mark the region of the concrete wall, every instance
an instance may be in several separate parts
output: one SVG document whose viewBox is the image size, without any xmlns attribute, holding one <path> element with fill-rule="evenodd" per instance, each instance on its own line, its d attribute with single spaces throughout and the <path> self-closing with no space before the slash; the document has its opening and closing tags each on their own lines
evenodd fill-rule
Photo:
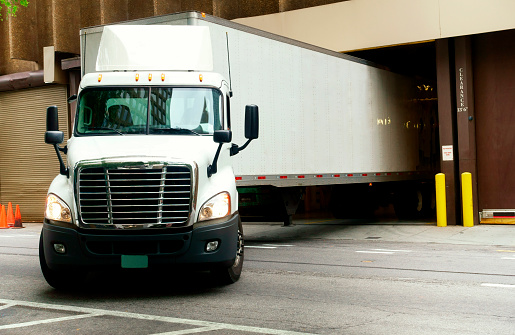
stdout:
<svg viewBox="0 0 515 335">
<path fill-rule="evenodd" d="M 336 51 L 348 51 L 425 41 L 515 28 L 515 0 L 477 0 L 473 1 L 455 0 L 352 0 L 311 8 L 255 17 L 243 18 L 234 21 L 250 26 Z"/>
<path fill-rule="evenodd" d="M 43 47 L 54 46 L 56 52 L 63 54 L 61 58 L 65 58 L 79 53 L 79 29 L 85 27 L 183 11 L 192 10 L 200 11 L 223 18 L 230 19 L 275 13 L 284 11 L 337 2 L 333 0 L 179 0 L 39 0 L 30 2 L 28 7 L 20 7 L 15 18 L 8 17 L 4 11 L 3 19 L 0 23 L 0 75 L 29 71 L 35 71 L 43 69 Z"/>
</svg>

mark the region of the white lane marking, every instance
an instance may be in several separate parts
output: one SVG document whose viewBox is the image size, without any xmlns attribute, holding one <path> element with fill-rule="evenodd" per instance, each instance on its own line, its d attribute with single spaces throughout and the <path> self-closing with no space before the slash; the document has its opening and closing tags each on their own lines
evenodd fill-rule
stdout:
<svg viewBox="0 0 515 335">
<path fill-rule="evenodd" d="M 413 252 L 410 250 L 398 250 L 382 249 L 372 249 L 370 250 L 379 251 L 394 252 Z"/>
<path fill-rule="evenodd" d="M 5 325 L 0 326 L 0 330 L 7 329 L 19 328 L 37 325 L 72 320 L 100 316 L 104 314 L 94 313 L 90 313 L 92 314 L 85 314 L 73 316 L 64 317 L 34 321 L 15 324 L 11 324 Z"/>
<path fill-rule="evenodd" d="M 489 287 L 506 288 L 515 288 L 515 285 L 507 284 L 500 284 L 486 283 L 482 283 L 481 286 L 485 287 Z"/>
<path fill-rule="evenodd" d="M 515 257 L 503 257 L 500 259 L 509 260 L 515 260 Z"/>
<path fill-rule="evenodd" d="M 205 327 L 189 329 L 174 331 L 161 333 L 151 334 L 152 335 L 181 335 L 197 333 L 212 331 L 219 330 L 223 330 L 224 328 L 223 327 L 215 326 L 211 326 L 209 327 Z"/>
<path fill-rule="evenodd" d="M 251 332 L 263 334 L 282 335 L 311 335 L 308 333 L 302 333 L 298 332 L 265 328 L 261 328 L 249 326 L 243 326 L 224 323 L 220 323 L 205 321 L 151 315 L 125 312 L 114 311 L 97 309 L 81 307 L 40 303 L 24 301 L 20 301 L 4 299 L 0 299 L 0 304 L 7 304 L 37 308 L 41 308 L 54 310 L 69 311 L 80 313 L 84 313 L 83 317 L 88 317 L 101 315 L 108 316 L 131 318 L 135 319 L 173 323 L 184 324 L 202 327 L 218 327 L 230 330 Z M 81 316 L 74 316 L 72 317 L 68 317 L 58 318 L 62 320 L 69 318 L 77 318 Z M 41 321 L 35 321 L 37 325 L 37 322 L 42 323 Z"/>
<path fill-rule="evenodd" d="M 361 253 L 378 254 L 394 254 L 394 252 L 378 251 L 354 251 L 357 253 Z"/>
<path fill-rule="evenodd" d="M 38 235 L 26 235 L 22 234 L 16 235 L 18 234 L 14 235 L 4 235 L 0 234 L 0 237 L 8 238 L 25 237 L 38 237 Z"/>
<path fill-rule="evenodd" d="M 3 306 L 0 306 L 0 310 L 9 308 L 15 306 L 15 304 L 7 304 Z"/>
<path fill-rule="evenodd" d="M 277 247 L 294 247 L 294 245 L 280 244 L 264 244 L 264 246 Z"/>
<path fill-rule="evenodd" d="M 277 247 L 269 246 L 253 246 L 245 245 L 245 248 L 249 248 L 264 249 L 277 249 Z"/>
</svg>

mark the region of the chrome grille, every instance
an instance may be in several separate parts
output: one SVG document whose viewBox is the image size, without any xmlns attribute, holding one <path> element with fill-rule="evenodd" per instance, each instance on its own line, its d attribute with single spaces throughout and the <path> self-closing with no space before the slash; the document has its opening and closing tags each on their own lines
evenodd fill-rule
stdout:
<svg viewBox="0 0 515 335">
<path fill-rule="evenodd" d="M 169 165 L 157 168 L 116 167 L 112 168 L 98 167 L 85 167 L 79 168 L 78 181 L 78 195 L 81 219 L 86 224 L 123 224 L 127 225 L 146 224 L 171 224 L 178 226 L 186 223 L 190 213 L 191 185 L 191 171 L 188 166 L 178 165 Z"/>
</svg>

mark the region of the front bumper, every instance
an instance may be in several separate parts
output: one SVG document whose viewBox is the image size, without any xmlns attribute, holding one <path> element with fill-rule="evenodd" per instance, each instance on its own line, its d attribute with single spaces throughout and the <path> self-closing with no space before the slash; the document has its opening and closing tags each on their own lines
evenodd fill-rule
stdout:
<svg viewBox="0 0 515 335">
<path fill-rule="evenodd" d="M 55 270 L 68 269 L 74 267 L 91 269 L 122 267 L 122 257 L 143 256 L 148 260 L 148 267 L 153 267 L 177 265 L 186 265 L 198 268 L 210 268 L 220 266 L 230 267 L 234 262 L 237 250 L 239 213 L 236 213 L 226 221 L 206 226 L 176 232 L 162 231 L 153 233 L 148 231 L 134 232 L 116 232 L 80 230 L 54 225 L 45 220 L 42 231 L 43 245 L 46 262 L 49 268 Z M 205 251 L 206 243 L 217 240 L 220 244 L 217 250 L 210 252 Z M 66 249 L 65 254 L 57 253 L 54 249 L 54 244 L 63 244 Z"/>
</svg>

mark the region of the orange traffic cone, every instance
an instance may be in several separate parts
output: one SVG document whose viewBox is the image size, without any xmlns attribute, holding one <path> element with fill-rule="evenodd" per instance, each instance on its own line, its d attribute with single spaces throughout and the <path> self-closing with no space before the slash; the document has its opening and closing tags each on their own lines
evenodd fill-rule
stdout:
<svg viewBox="0 0 515 335">
<path fill-rule="evenodd" d="M 13 227 L 15 222 L 13 212 L 12 203 L 10 202 L 8 202 L 8 206 L 6 220 L 7 218 L 7 224 L 9 227 Z"/>
<path fill-rule="evenodd" d="M 13 227 L 11 228 L 24 228 L 22 224 L 21 213 L 19 207 L 19 205 L 16 205 L 15 222 Z"/>
<path fill-rule="evenodd" d="M 7 224 L 6 214 L 5 207 L 4 205 L 1 205 L 0 216 L 0 229 L 5 229 L 9 228 Z"/>
</svg>

